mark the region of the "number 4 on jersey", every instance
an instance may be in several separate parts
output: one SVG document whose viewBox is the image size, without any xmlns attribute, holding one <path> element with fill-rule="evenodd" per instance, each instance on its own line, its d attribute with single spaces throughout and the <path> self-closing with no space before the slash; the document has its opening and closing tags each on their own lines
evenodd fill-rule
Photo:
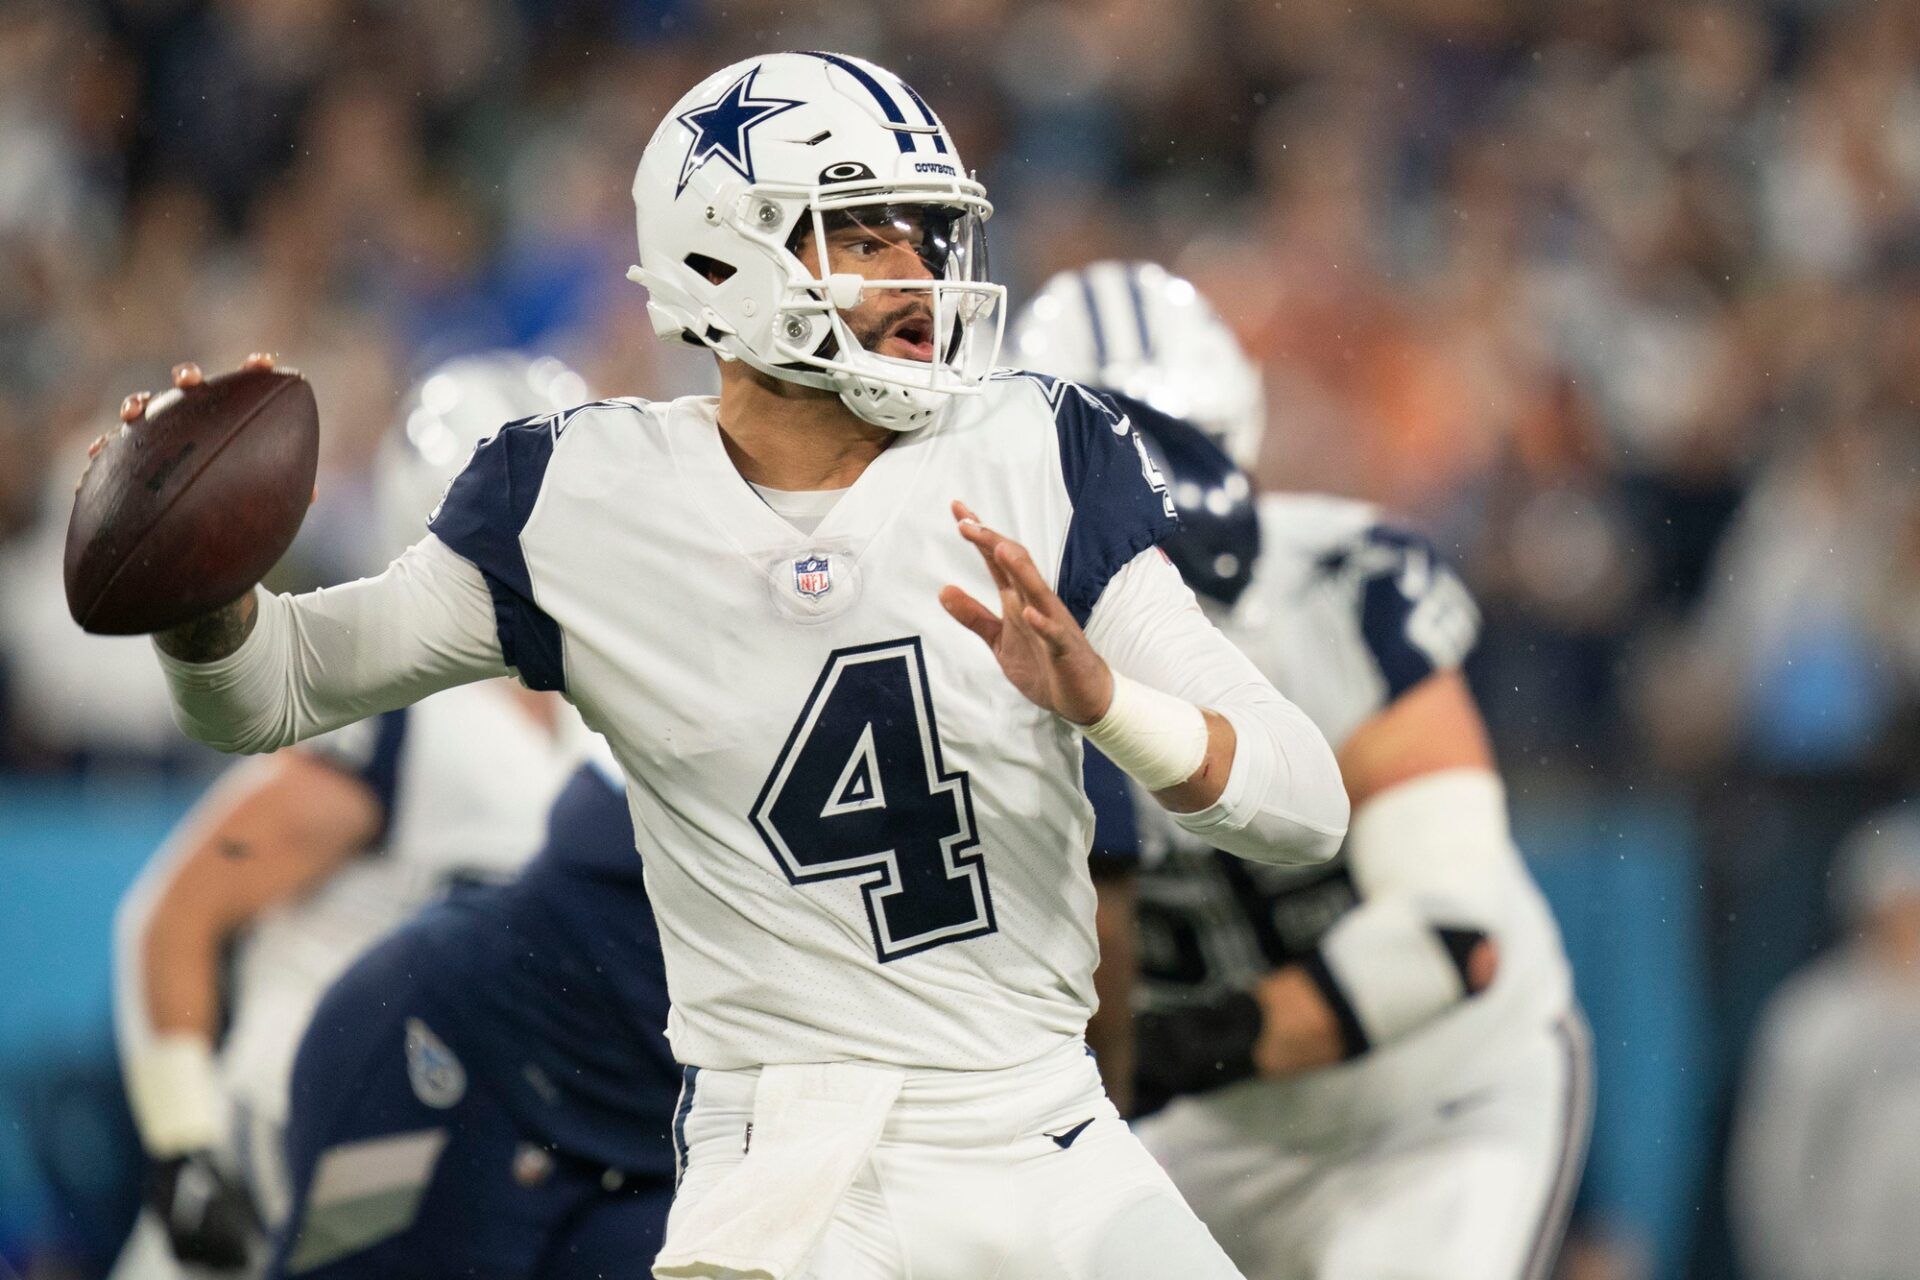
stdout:
<svg viewBox="0 0 1920 1280">
<path fill-rule="evenodd" d="M 967 772 L 944 770 L 920 641 L 908 638 L 834 651 L 829 659 L 753 808 L 754 826 L 794 885 L 848 877 L 859 878 L 878 959 L 884 962 L 995 930 L 987 877 L 977 842 Z"/>
</svg>

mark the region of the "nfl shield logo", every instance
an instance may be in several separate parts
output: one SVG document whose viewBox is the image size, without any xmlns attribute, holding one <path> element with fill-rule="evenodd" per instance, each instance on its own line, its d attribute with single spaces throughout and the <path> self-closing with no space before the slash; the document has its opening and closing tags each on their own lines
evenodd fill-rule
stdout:
<svg viewBox="0 0 1920 1280">
<path fill-rule="evenodd" d="M 818 598 L 828 592 L 832 586 L 830 563 L 829 558 L 824 556 L 809 556 L 793 562 L 795 590 L 803 597 Z"/>
</svg>

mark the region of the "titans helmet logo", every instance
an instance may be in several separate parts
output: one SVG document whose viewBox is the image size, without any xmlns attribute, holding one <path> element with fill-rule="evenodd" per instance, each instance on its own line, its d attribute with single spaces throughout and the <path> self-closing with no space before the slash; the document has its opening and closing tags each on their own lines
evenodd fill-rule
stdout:
<svg viewBox="0 0 1920 1280">
<path fill-rule="evenodd" d="M 675 118 L 693 134 L 683 161 L 676 190 L 677 198 L 695 172 L 710 159 L 718 157 L 749 182 L 755 181 L 749 136 L 752 129 L 778 114 L 804 104 L 796 100 L 753 97 L 753 83 L 760 67 L 750 69 L 722 93 L 717 101 L 690 109 Z"/>
</svg>

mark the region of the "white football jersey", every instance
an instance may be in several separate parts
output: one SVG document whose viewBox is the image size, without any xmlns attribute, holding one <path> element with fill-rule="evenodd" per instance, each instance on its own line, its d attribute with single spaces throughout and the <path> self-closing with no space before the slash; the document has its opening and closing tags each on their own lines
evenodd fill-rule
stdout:
<svg viewBox="0 0 1920 1280">
<path fill-rule="evenodd" d="M 759 498 L 727 457 L 712 398 L 606 401 L 507 428 L 480 448 L 431 521 L 435 535 L 482 571 L 493 597 L 504 658 L 534 687 L 562 688 L 614 748 L 625 775 L 673 997 L 668 1033 L 680 1061 L 705 1068 L 857 1058 L 914 1067 L 993 1069 L 1026 1062 L 1082 1031 L 1093 1002 L 1093 892 L 1086 864 L 1092 813 L 1079 787 L 1079 735 L 1016 691 L 981 640 L 946 615 L 937 594 L 949 582 L 988 602 L 998 598 L 980 554 L 958 534 L 949 503 L 962 498 L 991 526 L 1024 543 L 1083 624 L 1110 578 L 1174 527 L 1171 503 L 1129 424 L 1072 384 L 1010 373 L 883 451 L 811 533 L 803 535 Z"/>
<path fill-rule="evenodd" d="M 1360 725 L 1430 674 L 1460 666 L 1477 638 L 1480 616 L 1466 588 L 1424 537 L 1382 521 L 1380 510 L 1363 502 L 1318 495 L 1267 494 L 1258 499 L 1261 549 L 1253 580 L 1219 625 L 1285 695 L 1308 712 L 1337 751 Z M 1498 1064 L 1486 1046 L 1506 1033 L 1533 1034 L 1568 1010 L 1571 976 L 1551 914 L 1529 879 L 1499 939 L 1502 955 L 1495 985 L 1402 1040 L 1335 1067 L 1277 1081 L 1250 1081 L 1176 1103 L 1225 1109 L 1247 1132 L 1282 1132 L 1299 1141 L 1351 1133 L 1472 1085 L 1476 1072 Z M 1140 890 L 1142 1000 L 1149 1006 L 1249 989 L 1265 972 L 1311 953 L 1326 930 L 1359 901 L 1344 852 L 1331 863 L 1303 870 L 1223 861 L 1160 817 L 1157 805 L 1137 803 L 1145 868 Z"/>
<path fill-rule="evenodd" d="M 233 1017 L 221 1054 L 222 1075 L 248 1118 L 276 1131 L 283 1122 L 293 1057 L 317 1002 L 338 975 L 371 946 L 458 880 L 498 881 L 512 877 L 541 844 L 548 808 L 579 759 L 585 733 L 564 730 L 573 713 L 558 706 L 564 728 L 558 735 L 537 723 L 517 702 L 516 690 L 498 681 L 453 688 L 405 709 L 347 726 L 297 747 L 362 780 L 380 797 L 387 825 L 377 843 L 301 899 L 262 915 L 245 934 L 236 956 Z"/>
</svg>

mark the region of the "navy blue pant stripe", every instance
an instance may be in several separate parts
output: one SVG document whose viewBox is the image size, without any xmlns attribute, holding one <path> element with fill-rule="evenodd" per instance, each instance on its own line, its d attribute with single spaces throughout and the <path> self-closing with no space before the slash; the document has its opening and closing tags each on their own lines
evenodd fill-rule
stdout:
<svg viewBox="0 0 1920 1280">
<path fill-rule="evenodd" d="M 1094 351 L 1097 377 L 1104 370 L 1108 360 L 1106 343 L 1099 305 L 1090 277 L 1083 272 L 1079 278 L 1087 310 Z"/>
<path fill-rule="evenodd" d="M 817 57 L 848 72 L 871 93 L 890 122 L 904 126 L 907 122 L 898 104 L 876 79 L 861 66 L 839 55 L 817 51 L 806 51 L 806 56 Z M 913 135 L 903 130 L 893 130 L 899 148 L 902 153 L 915 151 Z"/>
<path fill-rule="evenodd" d="M 1138 269 L 1130 267 L 1124 273 L 1137 327 L 1142 359 L 1150 361 L 1153 357 L 1153 349 L 1147 313 L 1140 285 L 1140 273 Z"/>
<path fill-rule="evenodd" d="M 689 1152 L 686 1134 L 686 1123 L 694 1101 L 699 1068 L 687 1065 L 683 1070 L 682 1086 L 672 1125 L 672 1134 L 675 1157 L 675 1182 L 676 1188 L 685 1175 L 689 1157 Z"/>
<path fill-rule="evenodd" d="M 901 79 L 900 83 L 902 88 L 918 109 L 926 124 L 940 128 L 940 123 L 920 96 L 907 82 Z M 941 132 L 935 132 L 932 136 L 937 152 L 945 154 L 949 149 Z"/>
</svg>

